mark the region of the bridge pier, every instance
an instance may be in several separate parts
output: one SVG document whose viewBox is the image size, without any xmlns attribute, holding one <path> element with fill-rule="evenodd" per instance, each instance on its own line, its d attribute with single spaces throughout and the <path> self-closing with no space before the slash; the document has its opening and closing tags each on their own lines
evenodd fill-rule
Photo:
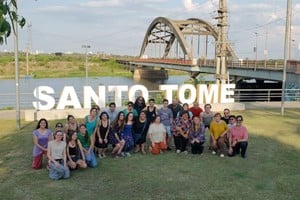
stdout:
<svg viewBox="0 0 300 200">
<path fill-rule="evenodd" d="M 149 69 L 135 68 L 133 74 L 133 78 L 137 80 L 142 79 L 155 79 L 164 80 L 168 79 L 168 74 L 167 70 L 163 69 L 156 70 L 154 69 Z"/>
</svg>

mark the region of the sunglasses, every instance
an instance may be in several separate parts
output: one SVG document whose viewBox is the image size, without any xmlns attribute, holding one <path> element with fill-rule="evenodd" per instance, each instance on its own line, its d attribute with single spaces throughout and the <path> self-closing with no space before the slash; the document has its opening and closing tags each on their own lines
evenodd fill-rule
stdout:
<svg viewBox="0 0 300 200">
<path fill-rule="evenodd" d="M 242 120 L 241 119 L 237 119 L 236 121 L 241 122 Z"/>
<path fill-rule="evenodd" d="M 55 127 L 59 128 L 63 128 L 63 126 L 59 125 Z"/>
</svg>

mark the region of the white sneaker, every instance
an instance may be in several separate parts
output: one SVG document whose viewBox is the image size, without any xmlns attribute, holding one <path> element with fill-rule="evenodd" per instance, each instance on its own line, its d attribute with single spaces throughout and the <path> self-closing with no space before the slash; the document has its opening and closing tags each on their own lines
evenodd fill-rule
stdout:
<svg viewBox="0 0 300 200">
<path fill-rule="evenodd" d="M 128 152 L 127 152 L 124 154 L 128 157 L 130 157 L 132 155 Z"/>
<path fill-rule="evenodd" d="M 220 154 L 220 157 L 224 157 L 224 154 Z"/>
<path fill-rule="evenodd" d="M 178 150 L 176 150 L 176 153 L 180 153 L 181 152 L 178 148 Z"/>
<path fill-rule="evenodd" d="M 212 155 L 215 155 L 216 153 L 217 152 L 213 150 L 212 153 Z"/>
<path fill-rule="evenodd" d="M 186 150 L 181 153 L 185 154 L 188 154 L 188 151 Z"/>
</svg>

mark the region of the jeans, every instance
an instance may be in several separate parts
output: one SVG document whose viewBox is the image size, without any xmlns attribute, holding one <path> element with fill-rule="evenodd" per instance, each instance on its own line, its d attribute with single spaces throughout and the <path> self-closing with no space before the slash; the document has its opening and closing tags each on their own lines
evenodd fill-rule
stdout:
<svg viewBox="0 0 300 200">
<path fill-rule="evenodd" d="M 98 163 L 97 162 L 96 155 L 95 157 L 94 151 L 90 151 L 90 154 L 86 154 L 85 152 L 85 156 L 86 162 L 88 167 L 96 167 Z M 88 148 L 85 149 L 88 150 Z"/>
<path fill-rule="evenodd" d="M 203 142 L 197 143 L 198 142 L 193 142 L 195 143 L 191 144 L 191 148 L 192 154 L 202 154 L 203 150 L 204 146 L 203 148 Z"/>
<path fill-rule="evenodd" d="M 59 164 L 58 166 L 53 162 L 51 160 L 49 167 L 50 167 L 49 172 L 49 178 L 56 180 L 64 178 L 65 179 L 70 177 L 70 172 L 68 166 L 64 167 L 64 165 L 63 160 L 59 161 L 58 160 Z"/>
<path fill-rule="evenodd" d="M 231 155 L 228 156 L 235 156 L 236 154 L 240 154 L 241 152 L 241 155 L 244 159 L 246 156 L 246 154 L 248 143 L 247 141 L 243 142 L 238 142 L 233 148 L 232 146 L 233 151 Z"/>
</svg>

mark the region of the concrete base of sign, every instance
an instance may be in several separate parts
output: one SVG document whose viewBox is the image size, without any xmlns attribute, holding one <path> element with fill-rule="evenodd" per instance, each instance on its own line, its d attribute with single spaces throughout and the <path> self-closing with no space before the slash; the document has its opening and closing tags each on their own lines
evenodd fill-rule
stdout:
<svg viewBox="0 0 300 200">
<path fill-rule="evenodd" d="M 36 121 L 42 118 L 46 118 L 48 120 L 66 119 L 68 115 L 72 115 L 76 118 L 81 119 L 85 117 L 85 116 L 89 114 L 89 109 L 65 109 L 63 110 L 49 110 L 43 111 L 29 110 L 25 110 L 25 121 Z M 245 105 L 242 103 L 229 103 L 223 104 L 225 103 L 221 103 L 217 104 L 211 104 L 212 106 L 212 111 L 217 112 L 223 112 L 224 108 L 228 108 L 233 111 L 240 110 L 245 110 Z M 157 105 L 157 109 L 161 107 L 161 105 Z M 121 110 L 124 108 L 120 108 L 116 110 Z M 201 104 L 202 110 L 204 105 L 202 105 Z"/>
</svg>

